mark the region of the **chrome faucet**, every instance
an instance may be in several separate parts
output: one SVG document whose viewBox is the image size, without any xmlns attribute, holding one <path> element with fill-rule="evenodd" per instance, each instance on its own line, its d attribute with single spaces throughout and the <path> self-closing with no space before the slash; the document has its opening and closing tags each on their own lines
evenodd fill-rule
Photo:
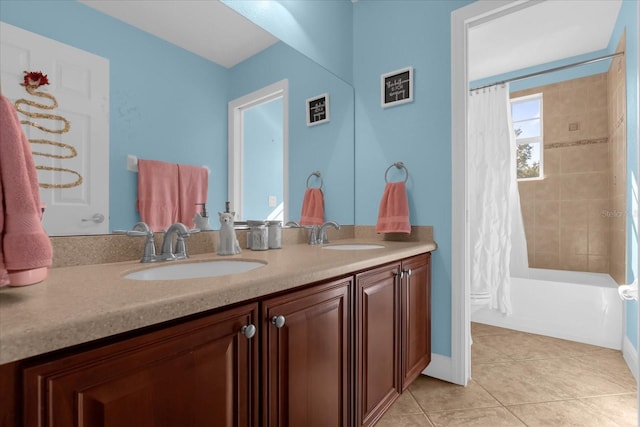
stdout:
<svg viewBox="0 0 640 427">
<path fill-rule="evenodd" d="M 189 235 L 199 231 L 198 229 L 190 230 L 182 223 L 174 223 L 165 231 L 160 258 L 162 260 L 175 260 L 188 258 L 188 255 L 184 239 L 190 236 Z M 173 235 L 177 235 L 175 250 L 173 248 Z"/>
<path fill-rule="evenodd" d="M 144 248 L 143 255 L 140 261 L 142 263 L 150 263 L 159 261 L 161 259 L 156 254 L 154 234 L 147 224 L 143 222 L 138 222 L 133 226 L 132 230 L 115 230 L 114 233 L 121 234 L 125 234 L 131 237 L 146 237 Z"/>
<path fill-rule="evenodd" d="M 319 225 L 301 225 L 294 221 L 289 221 L 284 225 L 296 228 L 303 228 L 309 230 L 309 235 L 308 244 L 315 245 L 319 243 L 317 236 L 318 236 L 318 231 Z"/>
<path fill-rule="evenodd" d="M 329 222 L 325 222 L 322 226 L 320 226 L 317 238 L 317 242 L 318 244 L 322 244 L 329 243 L 327 232 L 327 228 L 330 226 L 334 227 L 336 230 L 340 230 L 341 226 L 337 223 L 333 221 L 327 221 Z"/>
</svg>

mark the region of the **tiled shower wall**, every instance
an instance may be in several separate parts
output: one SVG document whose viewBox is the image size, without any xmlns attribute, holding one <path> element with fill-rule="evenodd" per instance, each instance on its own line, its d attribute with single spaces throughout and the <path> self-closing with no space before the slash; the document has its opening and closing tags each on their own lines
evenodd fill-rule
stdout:
<svg viewBox="0 0 640 427">
<path fill-rule="evenodd" d="M 519 181 L 520 197 L 527 242 L 530 267 L 597 272 L 610 272 L 610 220 L 601 213 L 611 209 L 609 197 L 609 181 L 610 180 L 607 81 L 607 73 L 591 76 L 512 93 L 511 98 L 542 92 L 543 96 L 544 140 L 544 180 Z"/>
<path fill-rule="evenodd" d="M 609 165 L 610 169 L 609 186 L 610 204 L 607 212 L 603 212 L 609 224 L 610 242 L 610 275 L 620 284 L 626 283 L 626 264 L 625 260 L 626 246 L 626 147 L 626 91 L 625 56 L 618 56 L 613 60 L 608 72 L 608 87 L 609 135 Z M 617 52 L 625 51 L 625 35 L 623 34 L 617 48 Z"/>
</svg>

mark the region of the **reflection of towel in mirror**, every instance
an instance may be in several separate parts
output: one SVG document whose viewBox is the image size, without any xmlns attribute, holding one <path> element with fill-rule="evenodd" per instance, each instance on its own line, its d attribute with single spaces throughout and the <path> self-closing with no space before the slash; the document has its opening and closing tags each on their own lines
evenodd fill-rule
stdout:
<svg viewBox="0 0 640 427">
<path fill-rule="evenodd" d="M 393 182 L 387 183 L 380 203 L 378 219 L 376 226 L 376 233 L 411 233 L 411 226 L 409 218 L 409 210 L 405 184 L 402 180 L 401 182 Z"/>
<path fill-rule="evenodd" d="M 183 223 L 189 228 L 195 228 L 193 220 L 195 214 L 202 209 L 195 204 L 207 202 L 208 184 L 208 170 L 203 167 L 179 164 L 178 169 L 179 214 L 179 222 Z"/>
<path fill-rule="evenodd" d="M 323 193 L 320 188 L 307 188 L 304 196 L 300 221 L 300 225 L 322 225 L 324 222 L 324 202 Z"/>
<path fill-rule="evenodd" d="M 138 190 L 137 209 L 140 214 L 141 221 L 147 223 L 151 230 L 158 232 L 169 228 L 171 224 L 178 222 L 179 214 L 178 166 L 179 165 L 160 161 L 138 159 Z"/>
<path fill-rule="evenodd" d="M 51 243 L 41 223 L 42 215 L 42 207 L 40 200 L 38 180 L 29 142 L 20 125 L 18 116 L 11 102 L 1 95 L 0 104 L 0 285 L 11 285 L 11 276 L 19 274 L 23 269 L 25 274 L 32 270 L 51 267 L 53 254 Z M 22 285 L 35 283 L 20 282 L 12 284 Z"/>
</svg>

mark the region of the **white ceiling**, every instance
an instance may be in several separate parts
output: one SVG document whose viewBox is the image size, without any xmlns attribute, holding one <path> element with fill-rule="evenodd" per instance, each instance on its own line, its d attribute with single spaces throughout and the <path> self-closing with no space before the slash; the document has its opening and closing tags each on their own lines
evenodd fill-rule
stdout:
<svg viewBox="0 0 640 427">
<path fill-rule="evenodd" d="M 556 0 L 538 1 L 534 0 L 530 6 L 471 28 L 469 32 L 469 76 L 471 81 L 591 52 L 607 48 L 622 0 Z M 194 53 L 228 68 L 237 64 L 277 42 L 276 38 L 217 0 L 173 0 L 151 1 L 129 0 L 78 0 L 84 4 Z"/>
<path fill-rule="evenodd" d="M 603 49 L 607 47 L 619 12 L 622 0 L 547 0 L 530 6 L 471 28 L 469 32 L 469 80 L 472 81 Z"/>
<path fill-rule="evenodd" d="M 173 0 L 151 1 L 129 0 L 78 0 L 82 3 L 97 10 L 149 33 L 227 68 L 231 67 L 277 42 L 276 38 L 227 6 L 217 0 Z"/>
</svg>

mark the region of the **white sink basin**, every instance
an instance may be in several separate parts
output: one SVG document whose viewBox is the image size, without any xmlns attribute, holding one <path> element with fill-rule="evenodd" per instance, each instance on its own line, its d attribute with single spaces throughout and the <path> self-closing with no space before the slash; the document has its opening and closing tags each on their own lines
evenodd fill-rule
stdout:
<svg viewBox="0 0 640 427">
<path fill-rule="evenodd" d="M 373 244 L 332 244 L 334 245 L 323 246 L 323 249 L 334 250 L 363 250 L 380 249 L 385 247 L 383 245 Z"/>
<path fill-rule="evenodd" d="M 221 276 L 226 275 L 242 273 L 264 266 L 265 263 L 255 261 L 233 260 L 216 260 L 212 261 L 184 263 L 175 264 L 171 263 L 136 271 L 125 275 L 124 278 L 135 280 L 169 280 L 186 279 Z"/>
</svg>

